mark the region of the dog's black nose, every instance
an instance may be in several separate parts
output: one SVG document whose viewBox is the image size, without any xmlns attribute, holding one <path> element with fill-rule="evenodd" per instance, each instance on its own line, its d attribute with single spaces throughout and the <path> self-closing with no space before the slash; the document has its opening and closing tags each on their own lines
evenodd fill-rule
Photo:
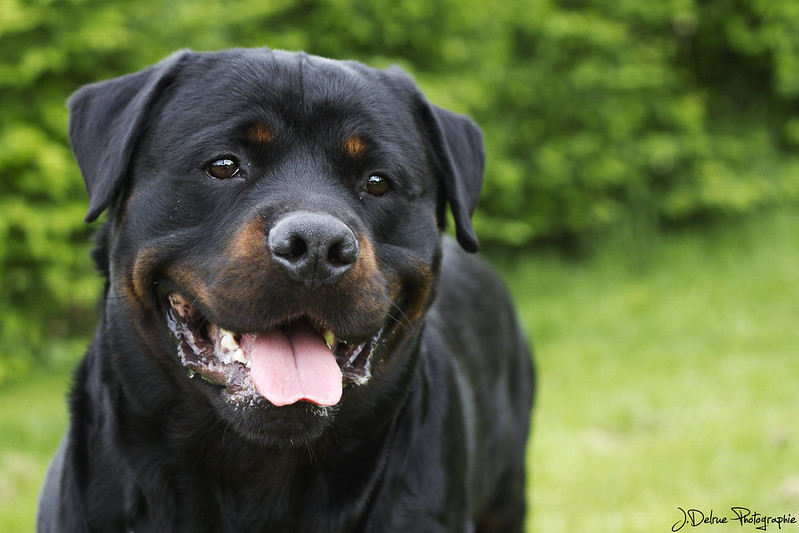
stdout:
<svg viewBox="0 0 799 533">
<path fill-rule="evenodd" d="M 304 283 L 309 289 L 315 289 L 323 285 L 330 285 L 338 282 L 357 260 L 359 252 L 358 242 L 352 230 L 340 220 L 328 214 L 317 214 L 306 212 L 295 212 L 282 217 L 269 232 L 267 240 L 268 247 L 274 260 L 283 266 L 291 280 Z"/>
</svg>

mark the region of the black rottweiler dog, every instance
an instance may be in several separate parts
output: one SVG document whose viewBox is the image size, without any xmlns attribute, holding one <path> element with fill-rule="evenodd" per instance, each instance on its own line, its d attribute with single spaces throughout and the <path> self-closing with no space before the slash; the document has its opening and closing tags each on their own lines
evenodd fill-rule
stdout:
<svg viewBox="0 0 799 533">
<path fill-rule="evenodd" d="M 470 220 L 481 187 L 484 159 L 480 130 L 468 119 L 429 104 L 404 73 L 301 54 L 259 49 L 204 53 L 181 52 L 141 72 L 81 88 L 70 100 L 70 138 L 89 193 L 88 222 L 107 209 L 94 257 L 106 278 L 101 321 L 88 353 L 77 371 L 70 402 L 71 426 L 51 465 L 41 497 L 38 524 L 40 532 L 510 532 L 523 530 L 525 506 L 525 449 L 533 392 L 532 361 L 504 287 L 473 254 L 478 245 Z M 441 237 L 450 204 L 458 242 Z"/>
</svg>

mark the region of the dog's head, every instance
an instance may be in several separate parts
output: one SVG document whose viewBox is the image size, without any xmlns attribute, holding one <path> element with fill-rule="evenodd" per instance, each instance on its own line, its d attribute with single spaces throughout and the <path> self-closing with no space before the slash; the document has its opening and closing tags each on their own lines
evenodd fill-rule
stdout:
<svg viewBox="0 0 799 533">
<path fill-rule="evenodd" d="M 243 435 L 268 442 L 306 442 L 320 435 L 335 420 L 393 400 L 409 378 L 414 346 L 438 276 L 446 203 L 451 207 L 459 243 L 470 252 L 478 247 L 470 221 L 482 181 L 483 155 L 480 132 L 470 120 L 427 103 L 408 77 L 396 69 L 380 71 L 355 63 L 263 49 L 201 54 L 183 51 L 141 72 L 81 88 L 70 100 L 70 138 L 89 193 L 88 222 L 109 210 L 96 256 L 108 278 L 105 317 L 110 343 L 117 373 L 139 383 L 130 390 L 146 395 L 141 379 L 160 380 L 182 395 L 204 398 Z"/>
</svg>

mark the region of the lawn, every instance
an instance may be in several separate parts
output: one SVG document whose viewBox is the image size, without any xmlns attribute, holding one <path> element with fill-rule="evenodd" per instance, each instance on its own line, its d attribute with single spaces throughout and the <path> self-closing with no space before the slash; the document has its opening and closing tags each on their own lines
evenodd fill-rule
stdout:
<svg viewBox="0 0 799 533">
<path fill-rule="evenodd" d="M 726 518 L 729 523 L 704 527 L 716 531 L 756 531 L 754 524 L 739 525 L 730 508 L 737 505 L 768 516 L 799 515 L 799 387 L 799 237 L 799 214 L 779 213 L 740 223 L 661 237 L 638 247 L 623 239 L 600 250 L 589 260 L 576 261 L 541 252 L 498 262 L 509 283 L 535 345 L 539 376 L 538 401 L 530 450 L 530 530 L 540 532 L 668 532 L 683 516 L 678 507 Z M 35 378 L 0 389 L 0 531 L 7 533 L 32 531 L 37 493 L 49 458 L 65 427 L 67 374 L 46 372 Z M 799 523 L 781 526 L 783 530 L 799 532 Z"/>
<path fill-rule="evenodd" d="M 29 533 L 34 531 L 35 512 L 38 494 L 50 456 L 54 452 L 67 425 L 67 411 L 65 402 L 69 378 L 66 373 L 48 372 L 33 379 L 0 388 L 0 533 Z"/>
<path fill-rule="evenodd" d="M 799 514 L 799 295 L 799 215 L 782 213 L 743 223 L 665 238 L 631 254 L 625 246 L 612 246 L 588 264 L 569 264 L 554 258 L 536 258 L 505 269 L 536 346 L 540 385 L 529 459 L 532 477 L 530 530 L 541 532 L 666 532 L 683 517 L 678 507 L 729 519 L 712 530 L 741 529 L 730 508 L 738 505 L 768 515 Z M 799 532 L 799 523 L 782 528 Z M 746 524 L 744 531 L 755 531 L 755 525 Z"/>
</svg>

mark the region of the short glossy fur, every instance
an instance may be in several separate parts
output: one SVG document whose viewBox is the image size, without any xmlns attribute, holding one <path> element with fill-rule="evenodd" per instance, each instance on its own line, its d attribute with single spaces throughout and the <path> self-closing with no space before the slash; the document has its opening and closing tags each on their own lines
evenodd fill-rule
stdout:
<svg viewBox="0 0 799 533">
<path fill-rule="evenodd" d="M 427 103 L 406 74 L 301 54 L 259 49 L 203 54 L 182 51 L 143 71 L 85 87 L 71 98 L 70 138 L 90 196 L 89 221 L 107 209 L 107 219 L 99 233 L 95 259 L 107 280 L 97 334 L 77 372 L 70 402 L 71 426 L 52 464 L 41 496 L 38 531 L 233 532 L 517 532 L 523 529 L 525 506 L 525 450 L 533 391 L 532 361 L 504 287 L 476 255 L 477 243 L 470 221 L 482 182 L 483 154 L 480 132 L 470 120 Z M 237 404 L 218 385 L 187 376 L 165 322 L 166 296 L 176 290 L 190 297 L 207 321 L 236 332 L 261 331 L 291 319 L 321 323 L 350 343 L 374 341 L 369 382 L 347 385 L 338 404 L 322 407 L 303 401 L 277 408 L 265 400 Z M 295 267 L 269 238 L 277 224 L 296 212 L 309 219 L 322 240 L 333 231 L 347 234 L 347 253 L 317 269 Z M 458 242 L 442 236 L 448 203 L 452 211 Z"/>
</svg>

